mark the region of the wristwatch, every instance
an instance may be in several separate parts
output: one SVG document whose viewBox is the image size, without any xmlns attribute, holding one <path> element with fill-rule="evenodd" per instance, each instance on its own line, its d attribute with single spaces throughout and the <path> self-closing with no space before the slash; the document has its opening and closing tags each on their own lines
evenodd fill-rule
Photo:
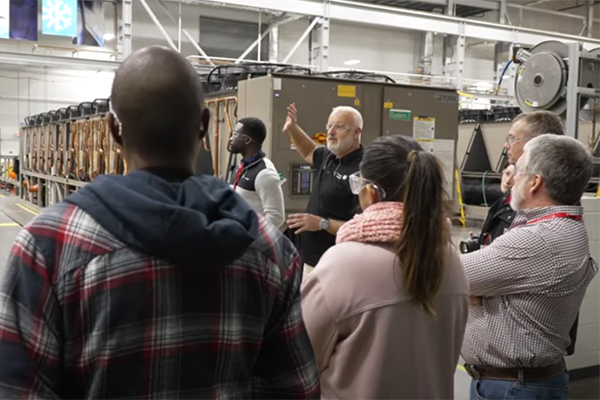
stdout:
<svg viewBox="0 0 600 400">
<path fill-rule="evenodd" d="M 330 226 L 330 221 L 326 219 L 321 219 L 319 226 L 321 230 L 328 230 Z"/>
</svg>

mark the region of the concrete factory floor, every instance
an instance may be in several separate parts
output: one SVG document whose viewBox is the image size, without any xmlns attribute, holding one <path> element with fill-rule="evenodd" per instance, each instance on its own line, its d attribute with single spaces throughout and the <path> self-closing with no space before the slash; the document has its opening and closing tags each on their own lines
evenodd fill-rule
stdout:
<svg viewBox="0 0 600 400">
<path fill-rule="evenodd" d="M 38 210 L 34 207 L 17 199 L 17 198 L 4 191 L 0 191 L 0 277 L 3 274 L 6 260 L 9 254 L 12 243 L 22 226 L 27 223 L 38 214 Z M 600 382 L 597 378 L 592 380 L 573 382 L 571 385 L 571 400 L 600 399 Z M 470 378 L 461 366 L 462 359 L 455 373 L 455 400 L 469 399 Z M 456 245 L 462 240 L 467 237 L 470 230 L 478 232 L 478 227 L 465 228 L 457 227 L 453 227 L 453 240 Z"/>
</svg>

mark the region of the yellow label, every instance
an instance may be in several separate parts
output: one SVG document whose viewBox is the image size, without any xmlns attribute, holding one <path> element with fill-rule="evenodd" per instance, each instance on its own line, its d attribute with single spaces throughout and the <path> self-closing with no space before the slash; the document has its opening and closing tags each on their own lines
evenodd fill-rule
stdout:
<svg viewBox="0 0 600 400">
<path fill-rule="evenodd" d="M 327 139 L 327 134 L 325 133 L 318 133 L 314 135 L 313 139 L 316 143 L 321 144 L 325 144 Z"/>
<path fill-rule="evenodd" d="M 359 104 L 361 104 L 359 99 L 355 99 L 354 102 L 354 106 L 357 107 L 361 105 Z"/>
<path fill-rule="evenodd" d="M 342 85 L 338 85 L 337 88 L 337 93 L 338 97 L 355 98 L 356 96 L 356 87 L 354 86 Z"/>
<path fill-rule="evenodd" d="M 387 109 L 392 109 L 394 105 L 393 104 L 392 102 L 385 102 L 384 104 L 384 108 Z"/>
<path fill-rule="evenodd" d="M 415 121 L 424 122 L 435 122 L 435 118 L 421 117 L 415 117 L 414 119 Z"/>
</svg>

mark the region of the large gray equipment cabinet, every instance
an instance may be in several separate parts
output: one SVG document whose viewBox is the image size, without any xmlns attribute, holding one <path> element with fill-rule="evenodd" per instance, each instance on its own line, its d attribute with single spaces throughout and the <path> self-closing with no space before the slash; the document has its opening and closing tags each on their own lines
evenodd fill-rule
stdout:
<svg viewBox="0 0 600 400">
<path fill-rule="evenodd" d="M 237 118 L 256 117 L 264 121 L 267 127 L 267 136 L 264 146 L 265 152 L 286 179 L 283 186 L 287 213 L 304 210 L 314 182 L 314 170 L 296 151 L 287 134 L 282 132 L 289 104 L 295 103 L 298 109 L 298 123 L 319 145 L 325 145 L 327 119 L 333 108 L 341 105 L 354 107 L 360 111 L 364 120 L 362 144 L 366 146 L 381 135 L 403 134 L 417 138 L 425 148 L 436 153 L 444 163 L 448 191 L 452 195 L 454 184 L 455 150 L 458 133 L 458 96 L 456 90 L 410 86 L 388 83 L 339 79 L 317 76 L 272 75 L 239 81 L 237 97 Z M 218 158 L 225 163 L 228 156 L 223 154 Z M 230 166 L 224 165 L 219 168 L 224 171 Z"/>
</svg>

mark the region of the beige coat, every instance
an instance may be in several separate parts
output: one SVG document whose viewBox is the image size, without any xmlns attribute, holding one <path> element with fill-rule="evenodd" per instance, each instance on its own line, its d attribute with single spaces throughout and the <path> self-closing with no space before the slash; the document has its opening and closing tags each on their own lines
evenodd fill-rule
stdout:
<svg viewBox="0 0 600 400">
<path fill-rule="evenodd" d="M 408 300 L 403 290 L 402 279 L 395 254 L 387 247 L 353 242 L 347 242 L 335 246 L 326 252 L 315 269 L 306 279 L 302 287 L 302 306 L 304 318 L 320 370 L 323 399 L 452 399 L 454 395 L 454 373 L 459 357 L 468 315 L 468 283 L 456 250 L 450 246 L 442 284 L 436 306 L 437 320 L 427 315 Z"/>
</svg>

